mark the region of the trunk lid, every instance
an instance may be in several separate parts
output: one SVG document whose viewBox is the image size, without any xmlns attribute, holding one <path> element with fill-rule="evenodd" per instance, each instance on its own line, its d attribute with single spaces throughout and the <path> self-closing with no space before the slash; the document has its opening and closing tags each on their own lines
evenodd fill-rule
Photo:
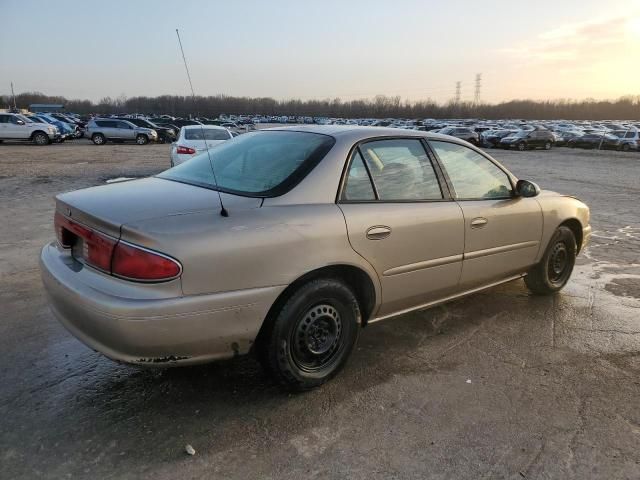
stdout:
<svg viewBox="0 0 640 480">
<path fill-rule="evenodd" d="M 216 191 L 170 180 L 152 177 L 143 179 L 121 182 L 79 190 L 58 195 L 56 199 L 56 211 L 64 216 L 115 238 L 120 238 L 121 225 L 149 219 L 177 215 L 185 215 L 201 212 L 210 211 L 217 214 L 220 209 L 220 200 Z M 261 199 L 244 197 L 222 193 L 223 202 L 229 211 L 256 208 L 261 206 Z"/>
</svg>

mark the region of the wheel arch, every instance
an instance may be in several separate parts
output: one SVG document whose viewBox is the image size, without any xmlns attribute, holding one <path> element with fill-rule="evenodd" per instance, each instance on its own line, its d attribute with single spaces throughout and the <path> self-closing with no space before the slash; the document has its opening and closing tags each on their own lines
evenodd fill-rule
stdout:
<svg viewBox="0 0 640 480">
<path fill-rule="evenodd" d="M 583 228 L 581 222 L 576 218 L 571 218 L 563 221 L 559 226 L 565 226 L 569 228 L 572 232 L 576 240 L 576 254 L 580 252 L 581 250 L 583 239 Z"/>
<path fill-rule="evenodd" d="M 345 264 L 332 265 L 324 266 L 308 272 L 299 277 L 285 288 L 276 299 L 268 311 L 256 338 L 255 344 L 259 344 L 264 337 L 275 320 L 277 313 L 284 305 L 290 296 L 302 285 L 312 280 L 322 278 L 328 278 L 340 280 L 352 289 L 359 305 L 362 317 L 362 326 L 366 325 L 368 320 L 373 313 L 376 305 L 376 291 L 374 282 L 368 273 L 357 266 Z"/>
<path fill-rule="evenodd" d="M 49 138 L 46 132 L 42 130 L 38 129 L 39 130 L 34 130 L 31 134 L 29 138 L 32 141 L 36 134 L 40 133 L 46 135 L 48 139 Z"/>
</svg>

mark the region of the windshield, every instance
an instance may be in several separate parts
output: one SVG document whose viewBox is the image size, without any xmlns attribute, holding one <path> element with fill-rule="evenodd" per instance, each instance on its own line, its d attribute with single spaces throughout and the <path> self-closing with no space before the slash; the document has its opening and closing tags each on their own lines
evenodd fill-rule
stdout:
<svg viewBox="0 0 640 480">
<path fill-rule="evenodd" d="M 305 177 L 327 153 L 335 143 L 333 137 L 313 133 L 289 131 L 264 131 L 245 134 L 197 156 L 186 162 L 160 174 L 159 177 L 209 188 L 216 189 L 211 164 L 215 167 L 218 190 L 250 196 L 276 196 L 285 193 Z"/>
<path fill-rule="evenodd" d="M 231 137 L 226 129 L 196 128 L 189 129 L 185 129 L 184 136 L 186 140 L 227 140 Z"/>
</svg>

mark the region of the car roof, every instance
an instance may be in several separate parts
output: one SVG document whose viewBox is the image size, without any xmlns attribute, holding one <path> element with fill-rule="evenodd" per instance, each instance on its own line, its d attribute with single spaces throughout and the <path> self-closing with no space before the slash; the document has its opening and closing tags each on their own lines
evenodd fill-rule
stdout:
<svg viewBox="0 0 640 480">
<path fill-rule="evenodd" d="M 294 131 L 314 133 L 327 135 L 346 140 L 357 142 L 368 138 L 383 137 L 414 137 L 438 140 L 457 141 L 454 137 L 436 133 L 415 130 L 394 128 L 348 125 L 305 125 L 303 126 L 275 127 L 266 129 L 259 131 Z"/>
</svg>

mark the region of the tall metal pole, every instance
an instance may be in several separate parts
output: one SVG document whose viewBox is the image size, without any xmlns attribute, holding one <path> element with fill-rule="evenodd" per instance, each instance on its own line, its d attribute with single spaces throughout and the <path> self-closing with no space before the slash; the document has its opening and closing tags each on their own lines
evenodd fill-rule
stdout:
<svg viewBox="0 0 640 480">
<path fill-rule="evenodd" d="M 17 110 L 16 101 L 16 99 L 14 91 L 13 82 L 11 82 L 11 89 L 13 100 L 13 109 L 16 110 Z"/>
</svg>

